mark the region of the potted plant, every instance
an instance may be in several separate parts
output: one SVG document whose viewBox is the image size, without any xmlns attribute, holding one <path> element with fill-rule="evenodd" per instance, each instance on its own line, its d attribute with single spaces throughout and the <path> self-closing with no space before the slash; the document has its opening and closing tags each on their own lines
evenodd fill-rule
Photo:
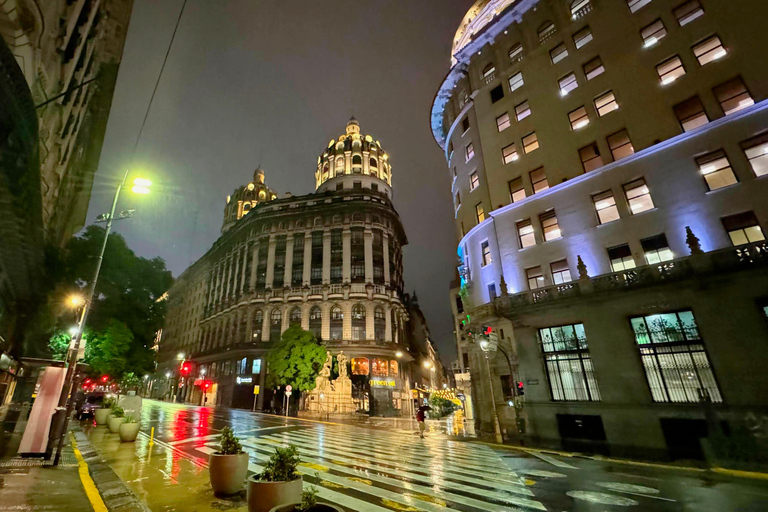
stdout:
<svg viewBox="0 0 768 512">
<path fill-rule="evenodd" d="M 211 486 L 215 495 L 232 495 L 241 491 L 247 474 L 248 464 L 248 455 L 243 451 L 240 442 L 230 427 L 224 427 L 221 432 L 221 443 L 219 451 L 211 453 L 209 459 L 209 473 Z"/>
<path fill-rule="evenodd" d="M 140 427 L 140 423 L 136 421 L 136 420 L 133 414 L 126 415 L 123 423 L 119 425 L 119 432 L 120 438 L 122 442 L 133 442 L 136 440 Z"/>
<path fill-rule="evenodd" d="M 104 399 L 102 406 L 94 411 L 94 418 L 97 425 L 106 425 L 110 414 L 111 413 L 111 409 L 114 404 L 114 399 Z"/>
<path fill-rule="evenodd" d="M 124 410 L 119 406 L 115 404 L 111 410 L 111 414 L 109 415 L 108 424 L 109 431 L 112 433 L 119 433 L 119 426 L 125 421 L 124 414 Z"/>
<path fill-rule="evenodd" d="M 327 503 L 319 503 L 317 500 L 317 490 L 314 486 L 302 491 L 300 503 L 291 503 L 278 506 L 270 510 L 270 512 L 343 512 L 343 509 Z"/>
<path fill-rule="evenodd" d="M 251 476 L 248 480 L 247 499 L 249 512 L 268 512 L 279 505 L 301 502 L 303 481 L 297 470 L 299 460 L 297 448 L 291 444 L 287 448 L 276 448 L 261 474 Z"/>
</svg>

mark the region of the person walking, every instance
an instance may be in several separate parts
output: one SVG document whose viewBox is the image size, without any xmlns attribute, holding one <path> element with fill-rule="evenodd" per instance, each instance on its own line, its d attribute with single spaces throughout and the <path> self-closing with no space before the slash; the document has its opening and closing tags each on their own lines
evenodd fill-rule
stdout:
<svg viewBox="0 0 768 512">
<path fill-rule="evenodd" d="M 429 410 L 433 410 L 428 406 L 420 406 L 417 412 L 416 417 L 418 424 L 419 430 L 419 434 L 422 439 L 424 438 L 424 433 L 426 429 L 425 418 L 425 413 Z"/>
</svg>

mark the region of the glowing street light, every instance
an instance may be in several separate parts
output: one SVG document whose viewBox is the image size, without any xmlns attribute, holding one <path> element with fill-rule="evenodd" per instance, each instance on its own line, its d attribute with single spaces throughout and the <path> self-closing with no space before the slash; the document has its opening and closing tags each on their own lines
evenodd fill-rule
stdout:
<svg viewBox="0 0 768 512">
<path fill-rule="evenodd" d="M 76 326 L 71 326 L 68 331 L 71 337 L 75 337 L 78 331 L 78 326 L 74 325 Z"/>
<path fill-rule="evenodd" d="M 140 194 L 147 194 L 151 191 L 149 187 L 153 184 L 151 181 L 143 178 L 136 178 L 133 182 L 132 192 Z"/>
<path fill-rule="evenodd" d="M 401 358 L 403 355 L 404 354 L 400 351 L 397 351 L 395 355 L 397 358 Z"/>
<path fill-rule="evenodd" d="M 84 303 L 84 299 L 80 295 L 74 294 L 69 297 L 69 302 L 72 307 L 78 307 Z"/>
</svg>

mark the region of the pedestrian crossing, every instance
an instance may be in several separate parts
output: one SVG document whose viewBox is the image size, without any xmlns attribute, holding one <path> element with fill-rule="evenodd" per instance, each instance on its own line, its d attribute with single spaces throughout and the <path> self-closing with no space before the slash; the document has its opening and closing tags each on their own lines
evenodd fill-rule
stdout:
<svg viewBox="0 0 768 512">
<path fill-rule="evenodd" d="M 249 471 L 259 472 L 276 447 L 291 444 L 297 447 L 302 463 L 299 468 L 306 485 L 316 487 L 320 498 L 337 504 L 350 510 L 365 512 L 409 511 L 446 512 L 498 512 L 547 510 L 537 499 L 523 478 L 508 469 L 499 456 L 487 446 L 434 438 L 421 439 L 411 433 L 394 432 L 349 426 L 329 427 L 322 426 L 279 432 L 243 432 L 241 443 L 250 456 Z M 206 455 L 218 448 L 218 442 L 211 440 L 193 449 Z"/>
</svg>

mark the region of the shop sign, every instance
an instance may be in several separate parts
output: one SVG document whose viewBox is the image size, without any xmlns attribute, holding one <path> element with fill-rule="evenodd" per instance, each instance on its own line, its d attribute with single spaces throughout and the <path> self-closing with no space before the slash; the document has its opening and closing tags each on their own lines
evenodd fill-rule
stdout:
<svg viewBox="0 0 768 512">
<path fill-rule="evenodd" d="M 411 393 L 413 399 L 418 399 L 419 397 L 419 391 L 415 389 L 413 389 L 412 388 Z"/>
<path fill-rule="evenodd" d="M 379 378 L 371 378 L 369 382 L 371 387 L 383 387 L 396 388 L 396 381 L 392 378 L 385 378 L 387 379 Z"/>
<path fill-rule="evenodd" d="M 237 377 L 236 378 L 236 382 L 238 385 L 245 384 L 252 384 L 253 380 L 253 377 L 243 377 L 239 376 Z"/>
</svg>

